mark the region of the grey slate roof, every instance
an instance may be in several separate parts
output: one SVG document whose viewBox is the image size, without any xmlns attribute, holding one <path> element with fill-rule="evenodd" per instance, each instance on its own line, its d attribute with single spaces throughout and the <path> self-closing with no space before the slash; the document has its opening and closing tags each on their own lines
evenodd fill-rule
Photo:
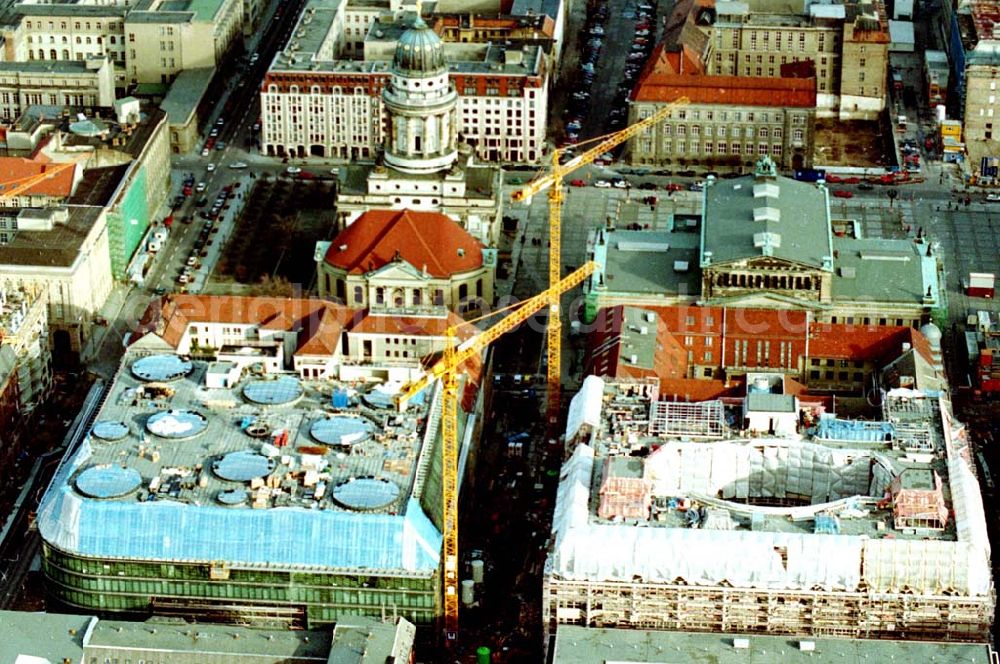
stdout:
<svg viewBox="0 0 1000 664">
<path fill-rule="evenodd" d="M 711 265 L 767 256 L 761 241 L 770 239 L 770 255 L 780 259 L 822 269 L 824 258 L 832 255 L 828 200 L 825 188 L 809 183 L 799 182 L 782 176 L 756 179 L 752 175 L 731 180 L 717 181 L 706 187 L 702 231 L 702 264 L 704 268 L 706 252 L 710 252 Z"/>
</svg>

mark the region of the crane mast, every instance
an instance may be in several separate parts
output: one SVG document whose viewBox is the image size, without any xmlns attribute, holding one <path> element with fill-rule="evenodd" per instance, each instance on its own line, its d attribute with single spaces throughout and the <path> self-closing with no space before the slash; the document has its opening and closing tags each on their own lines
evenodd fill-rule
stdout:
<svg viewBox="0 0 1000 664">
<path fill-rule="evenodd" d="M 686 96 L 662 107 L 648 117 L 617 132 L 595 139 L 596 145 L 563 164 L 559 163 L 563 151 L 559 149 L 553 150 L 551 170 L 548 174 L 538 177 L 511 195 L 515 202 L 528 200 L 534 195 L 548 188 L 549 220 L 549 292 L 546 349 L 547 366 L 546 377 L 546 421 L 548 436 L 552 436 L 558 421 L 561 405 L 561 336 L 562 324 L 559 310 L 561 293 L 552 292 L 552 286 L 558 283 L 562 268 L 561 251 L 561 236 L 562 204 L 564 200 L 563 180 L 566 175 L 587 164 L 591 163 L 601 155 L 649 128 L 670 115 L 674 110 L 690 103 Z"/>
<path fill-rule="evenodd" d="M 396 397 L 397 407 L 402 411 L 410 399 L 436 379 L 442 380 L 442 512 L 443 540 L 442 555 L 444 627 L 446 639 L 453 640 L 457 637 L 459 600 L 458 587 L 459 558 L 458 551 L 459 516 L 458 505 L 458 376 L 464 362 L 478 355 L 495 340 L 514 329 L 556 298 L 562 293 L 578 285 L 594 272 L 597 264 L 588 262 L 564 278 L 556 280 L 551 287 L 516 306 L 513 311 L 497 323 L 459 345 L 456 326 L 447 328 L 444 355 L 417 379 L 403 387 Z"/>
</svg>

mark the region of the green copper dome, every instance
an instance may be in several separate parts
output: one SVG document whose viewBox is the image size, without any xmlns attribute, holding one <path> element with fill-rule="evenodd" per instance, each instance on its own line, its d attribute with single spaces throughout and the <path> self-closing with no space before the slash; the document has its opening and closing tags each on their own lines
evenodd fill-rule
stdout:
<svg viewBox="0 0 1000 664">
<path fill-rule="evenodd" d="M 441 39 L 423 20 L 418 14 L 412 26 L 402 34 L 397 44 L 393 61 L 393 68 L 398 72 L 405 75 L 424 75 L 439 74 L 446 69 L 443 53 L 443 48 Z"/>
</svg>

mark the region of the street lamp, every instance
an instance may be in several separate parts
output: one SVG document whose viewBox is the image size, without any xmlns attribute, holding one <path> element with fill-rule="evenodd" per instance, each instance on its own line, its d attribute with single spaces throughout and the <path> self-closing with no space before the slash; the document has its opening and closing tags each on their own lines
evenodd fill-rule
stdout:
<svg viewBox="0 0 1000 664">
<path fill-rule="evenodd" d="M 890 209 L 893 209 L 894 200 L 899 196 L 899 190 L 894 188 L 889 188 L 886 192 L 890 202 Z"/>
</svg>

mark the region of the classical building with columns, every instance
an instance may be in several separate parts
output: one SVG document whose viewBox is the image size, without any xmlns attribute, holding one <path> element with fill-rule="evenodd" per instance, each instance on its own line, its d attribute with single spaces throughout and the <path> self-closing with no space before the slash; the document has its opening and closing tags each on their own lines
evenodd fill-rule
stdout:
<svg viewBox="0 0 1000 664">
<path fill-rule="evenodd" d="M 806 310 L 815 321 L 863 325 L 905 325 L 919 328 L 940 311 L 939 264 L 932 245 L 924 238 L 889 239 L 861 237 L 860 224 L 849 218 L 835 218 L 828 190 L 823 184 L 806 183 L 779 176 L 770 156 L 759 159 L 752 175 L 728 180 L 709 179 L 705 187 L 701 218 L 692 223 L 676 223 L 666 231 L 630 231 L 611 228 L 596 231 L 589 244 L 592 258 L 599 267 L 585 285 L 587 314 L 593 317 L 601 307 L 629 304 L 642 306 L 699 305 L 746 309 L 751 308 Z"/>
<path fill-rule="evenodd" d="M 338 224 L 343 230 L 369 210 L 409 210 L 440 213 L 452 219 L 486 247 L 495 247 L 499 237 L 502 174 L 499 167 L 475 163 L 471 148 L 458 142 L 457 92 L 445 61 L 441 39 L 417 13 L 410 28 L 402 33 L 396 43 L 388 81 L 381 93 L 386 115 L 386 130 L 380 153 L 373 164 L 355 163 L 340 168 L 337 201 Z"/>
</svg>

